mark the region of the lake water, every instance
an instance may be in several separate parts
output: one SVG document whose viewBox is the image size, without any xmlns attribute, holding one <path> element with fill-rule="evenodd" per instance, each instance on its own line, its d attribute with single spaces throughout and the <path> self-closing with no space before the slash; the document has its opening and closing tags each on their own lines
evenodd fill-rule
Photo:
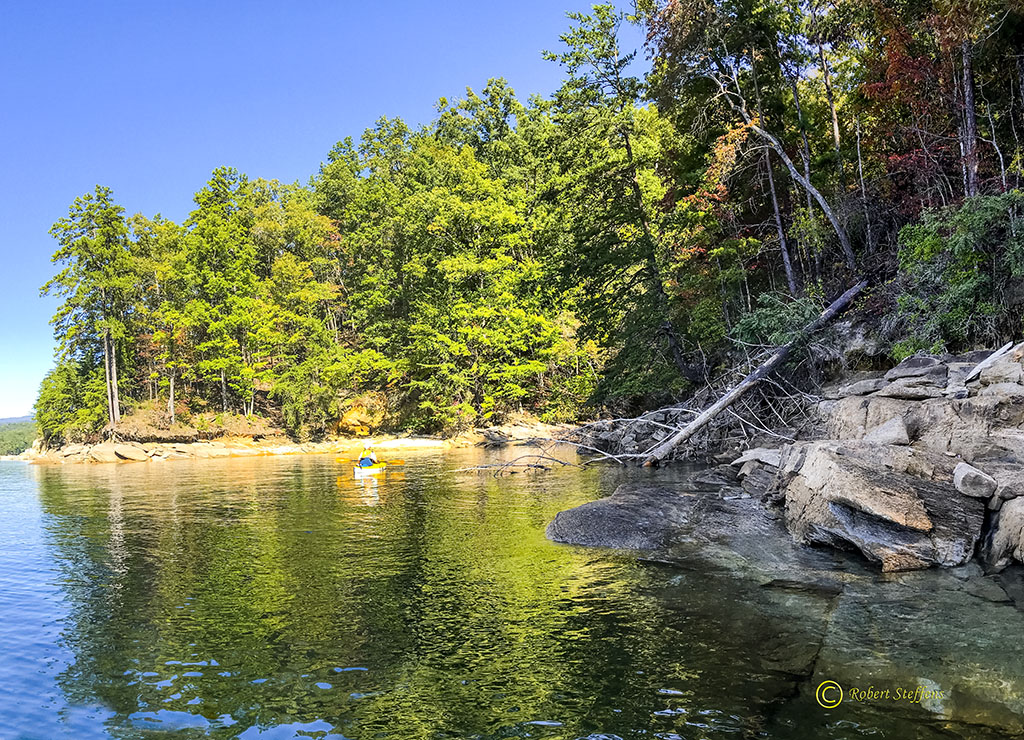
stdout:
<svg viewBox="0 0 1024 740">
<path fill-rule="evenodd" d="M 168 462 L 161 464 L 42 467 L 0 462 L 0 738 L 349 738 L 475 738 L 706 739 L 733 738 L 1002 738 L 919 706 L 845 705 L 826 711 L 814 702 L 814 663 L 827 615 L 820 595 L 773 589 L 705 567 L 677 568 L 639 562 L 634 556 L 556 545 L 544 539 L 544 527 L 558 511 L 607 494 L 628 477 L 670 481 L 680 473 L 593 467 L 496 478 L 460 469 L 510 452 L 415 453 L 377 482 L 354 480 L 351 468 L 325 456 Z"/>
</svg>

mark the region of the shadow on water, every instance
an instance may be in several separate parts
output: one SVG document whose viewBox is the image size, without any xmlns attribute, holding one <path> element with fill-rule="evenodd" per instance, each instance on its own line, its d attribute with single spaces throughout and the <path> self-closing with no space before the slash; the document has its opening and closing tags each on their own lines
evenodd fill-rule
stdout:
<svg viewBox="0 0 1024 740">
<path fill-rule="evenodd" d="M 125 466 L 5 467 L 0 578 L 4 614 L 26 614 L 19 629 L 0 629 L 1 664 L 23 662 L 7 688 L 16 708 L 0 711 L 0 735 L 26 738 L 83 737 L 400 738 L 695 738 L 1002 737 L 918 707 L 847 704 L 829 711 L 814 704 L 813 684 L 848 655 L 884 673 L 887 655 L 856 655 L 861 646 L 825 638 L 850 610 L 838 605 L 850 592 L 764 586 L 763 582 L 697 559 L 678 568 L 644 563 L 623 554 L 558 546 L 545 540 L 544 528 L 557 512 L 611 492 L 626 477 L 648 476 L 669 482 L 679 473 L 576 468 L 501 478 L 456 470 L 505 453 L 462 452 L 409 456 L 407 467 L 377 479 L 359 480 L 329 457 L 260 458 Z"/>
</svg>

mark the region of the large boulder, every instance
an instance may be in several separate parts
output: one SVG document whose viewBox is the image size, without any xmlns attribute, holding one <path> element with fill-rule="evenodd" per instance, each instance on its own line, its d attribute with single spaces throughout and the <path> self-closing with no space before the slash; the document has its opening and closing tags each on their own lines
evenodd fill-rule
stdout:
<svg viewBox="0 0 1024 740">
<path fill-rule="evenodd" d="M 1002 382 L 1000 383 L 992 383 L 981 388 L 978 392 L 978 396 L 985 396 L 1007 398 L 1024 397 L 1024 386 L 1016 383 Z"/>
<path fill-rule="evenodd" d="M 883 389 L 891 382 L 883 378 L 867 378 L 869 379 L 856 380 L 842 386 L 837 390 L 838 397 L 857 396 L 867 395 Z"/>
<path fill-rule="evenodd" d="M 786 525 L 798 542 L 858 550 L 870 560 L 881 564 L 883 571 L 912 570 L 936 565 L 951 566 L 960 565 L 971 558 L 982 527 L 985 503 L 962 495 L 949 482 L 939 479 L 930 480 L 880 465 L 876 461 L 835 443 L 818 442 L 793 445 L 786 449 L 782 460 L 781 483 L 784 491 Z"/>
<path fill-rule="evenodd" d="M 569 544 L 639 550 L 655 550 L 668 545 L 670 534 L 683 523 L 696 500 L 694 496 L 663 487 L 625 484 L 618 487 L 610 497 L 599 499 L 566 511 L 559 512 L 546 529 L 548 539 Z"/>
<path fill-rule="evenodd" d="M 978 379 L 983 386 L 1006 384 L 1020 384 L 1024 378 L 1024 369 L 1020 362 L 1016 362 L 1008 358 L 1000 360 L 982 370 Z"/>
<path fill-rule="evenodd" d="M 120 458 L 117 455 L 115 449 L 117 445 L 111 442 L 105 442 L 92 446 L 87 453 L 87 459 L 94 462 L 105 463 L 117 462 Z"/>
<path fill-rule="evenodd" d="M 927 375 L 898 378 L 878 391 L 876 395 L 884 397 L 913 400 L 920 400 L 943 397 L 946 388 L 945 374 L 939 375 Z"/>
<path fill-rule="evenodd" d="M 127 461 L 146 461 L 150 458 L 140 446 L 129 444 L 116 444 L 114 447 L 114 452 L 117 458 Z"/>
</svg>

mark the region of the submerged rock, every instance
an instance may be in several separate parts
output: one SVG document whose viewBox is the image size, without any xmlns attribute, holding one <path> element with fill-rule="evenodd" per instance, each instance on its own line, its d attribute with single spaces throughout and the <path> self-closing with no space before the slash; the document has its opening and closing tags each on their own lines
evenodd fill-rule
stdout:
<svg viewBox="0 0 1024 740">
<path fill-rule="evenodd" d="M 765 581 L 780 579 L 792 582 L 814 581 L 837 568 L 836 553 L 802 547 L 789 536 L 779 516 L 758 498 L 730 495 L 729 488 L 719 492 L 706 490 L 683 493 L 665 487 L 640 484 L 622 484 L 612 495 L 557 514 L 546 530 L 548 539 L 567 544 L 656 552 L 659 558 L 673 560 L 698 558 L 709 566 Z M 692 475 L 680 488 L 692 488 L 695 481 L 709 476 L 706 471 Z"/>
<path fill-rule="evenodd" d="M 695 496 L 658 486 L 625 484 L 618 487 L 610 497 L 596 500 L 557 514 L 545 531 L 550 540 L 571 544 L 638 550 L 656 550 L 666 545 L 673 531 L 683 524 L 697 500 Z"/>
</svg>

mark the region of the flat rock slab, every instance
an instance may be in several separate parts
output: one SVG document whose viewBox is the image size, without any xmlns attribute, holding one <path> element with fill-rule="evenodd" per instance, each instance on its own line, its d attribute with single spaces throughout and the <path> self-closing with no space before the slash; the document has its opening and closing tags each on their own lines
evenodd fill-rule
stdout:
<svg viewBox="0 0 1024 740">
<path fill-rule="evenodd" d="M 905 359 L 892 369 L 885 373 L 884 378 L 891 381 L 899 379 L 910 378 L 928 377 L 933 382 L 945 382 L 947 371 L 946 365 L 937 358 L 929 356 L 913 356 Z"/>
<path fill-rule="evenodd" d="M 667 546 L 672 533 L 687 520 L 698 499 L 694 495 L 659 486 L 623 484 L 609 497 L 586 503 L 578 507 L 558 513 L 546 530 L 547 537 L 554 541 L 568 544 L 636 550 L 657 550 Z"/>
<path fill-rule="evenodd" d="M 115 444 L 113 450 L 117 458 L 128 461 L 146 461 L 150 458 L 142 448 L 127 444 Z"/>
<path fill-rule="evenodd" d="M 883 378 L 874 378 L 855 381 L 839 387 L 837 393 L 838 397 L 858 396 L 867 395 L 883 389 L 891 382 Z"/>
<path fill-rule="evenodd" d="M 780 463 L 780 449 L 758 447 L 747 450 L 731 463 L 734 466 L 741 466 L 747 462 L 754 461 L 775 467 L 778 467 Z"/>
</svg>

